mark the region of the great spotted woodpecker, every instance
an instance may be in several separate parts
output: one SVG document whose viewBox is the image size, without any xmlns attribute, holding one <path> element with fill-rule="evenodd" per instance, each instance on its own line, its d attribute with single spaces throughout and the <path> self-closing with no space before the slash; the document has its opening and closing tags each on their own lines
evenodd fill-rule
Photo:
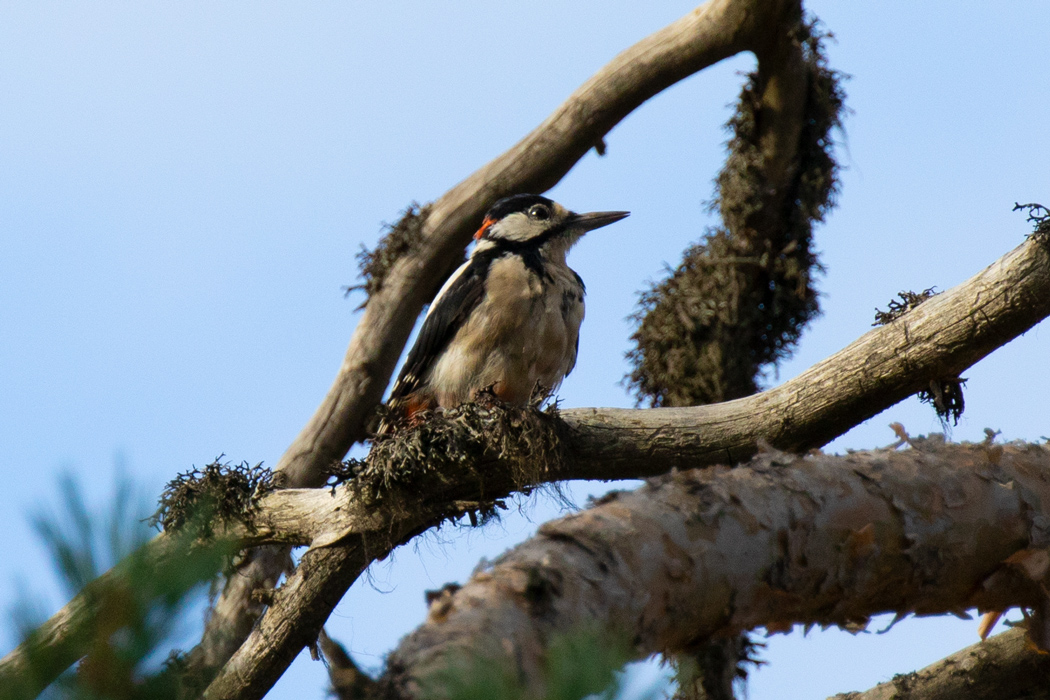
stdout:
<svg viewBox="0 0 1050 700">
<path fill-rule="evenodd" d="M 477 243 L 468 260 L 448 279 L 435 298 L 392 391 L 388 404 L 390 413 L 378 431 L 385 434 L 390 425 L 425 409 L 456 406 L 473 400 L 478 391 L 489 389 L 506 404 L 525 405 L 538 387 L 553 392 L 576 364 L 580 326 L 584 316 L 584 282 L 566 263 L 566 253 L 585 233 L 626 218 L 630 212 L 618 211 L 577 214 L 541 195 L 521 194 L 501 199 L 489 210 L 474 237 Z"/>
</svg>

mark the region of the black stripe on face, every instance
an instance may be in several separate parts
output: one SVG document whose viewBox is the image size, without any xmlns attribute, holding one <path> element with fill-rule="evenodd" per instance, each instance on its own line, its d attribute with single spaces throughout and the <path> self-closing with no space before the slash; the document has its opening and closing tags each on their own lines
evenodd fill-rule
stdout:
<svg viewBox="0 0 1050 700">
<path fill-rule="evenodd" d="M 495 249 L 504 252 L 523 254 L 531 249 L 535 251 L 554 238 L 565 233 L 573 222 L 572 216 L 536 236 L 525 240 L 515 240 L 497 237 L 485 237 L 494 244 Z"/>
</svg>

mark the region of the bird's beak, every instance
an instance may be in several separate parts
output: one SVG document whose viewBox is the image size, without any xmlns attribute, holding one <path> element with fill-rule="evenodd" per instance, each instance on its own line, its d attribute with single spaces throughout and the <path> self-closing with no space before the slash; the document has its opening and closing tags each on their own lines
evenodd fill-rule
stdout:
<svg viewBox="0 0 1050 700">
<path fill-rule="evenodd" d="M 607 212 L 595 212 L 573 215 L 571 227 L 585 233 L 608 225 L 623 219 L 629 216 L 630 212 L 624 211 L 611 211 Z"/>
</svg>

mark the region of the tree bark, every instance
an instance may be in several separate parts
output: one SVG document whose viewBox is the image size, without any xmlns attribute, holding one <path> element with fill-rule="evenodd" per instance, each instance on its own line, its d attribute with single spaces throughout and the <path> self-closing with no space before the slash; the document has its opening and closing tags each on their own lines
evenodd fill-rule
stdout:
<svg viewBox="0 0 1050 700">
<path fill-rule="evenodd" d="M 1019 444 L 949 444 L 933 439 L 911 441 L 912 449 L 798 457 L 774 451 L 760 453 L 748 466 L 677 472 L 653 479 L 637 491 L 611 494 L 588 510 L 542 525 L 537 536 L 508 552 L 432 610 L 426 622 L 398 646 L 381 681 L 388 697 L 415 698 L 422 683 L 432 692 L 434 679 L 459 659 L 469 658 L 502 665 L 542 696 L 544 650 L 551 637 L 593 627 L 631 639 L 638 659 L 656 653 L 689 653 L 708 641 L 763 626 L 771 632 L 791 630 L 793 624 L 862 625 L 879 613 L 930 615 L 1021 606 L 1046 610 L 1050 567 L 1050 447 Z"/>
<path fill-rule="evenodd" d="M 838 694 L 828 700 L 1045 700 L 1050 697 L 1050 654 L 1038 651 L 1027 641 L 1024 629 L 1016 628 L 966 648 L 919 671 L 900 675 L 867 691 Z"/>
</svg>

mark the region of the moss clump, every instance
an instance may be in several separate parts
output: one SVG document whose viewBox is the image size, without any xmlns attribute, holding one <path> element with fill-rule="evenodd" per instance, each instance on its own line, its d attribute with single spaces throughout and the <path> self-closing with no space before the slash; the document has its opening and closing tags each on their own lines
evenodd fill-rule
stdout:
<svg viewBox="0 0 1050 700">
<path fill-rule="evenodd" d="M 235 465 L 220 462 L 221 457 L 201 469 L 195 468 L 179 475 L 167 484 L 159 500 L 159 507 L 150 519 L 150 525 L 162 527 L 165 531 L 177 531 L 188 528 L 202 538 L 209 539 L 213 536 L 215 523 L 243 522 L 251 526 L 251 519 L 262 497 L 274 489 L 274 475 L 260 464 L 252 467 L 245 462 Z"/>
<path fill-rule="evenodd" d="M 966 382 L 966 378 L 954 377 L 952 378 L 931 380 L 928 388 L 920 391 L 917 395 L 921 402 L 932 405 L 935 409 L 937 415 L 947 432 L 948 421 L 951 420 L 953 426 L 957 426 L 959 420 L 965 409 L 964 395 L 962 386 Z"/>
<path fill-rule="evenodd" d="M 838 184 L 832 132 L 840 127 L 844 104 L 841 74 L 829 69 L 821 47 L 823 36 L 813 24 L 800 22 L 792 37 L 807 72 L 795 156 L 787 167 L 791 182 L 785 187 L 772 183 L 763 147 L 770 115 L 762 100 L 775 68 L 765 61 L 749 78 L 727 127 L 732 133 L 727 161 L 716 182 L 716 196 L 711 206 L 722 214 L 723 225 L 707 232 L 703 240 L 686 250 L 682 263 L 664 280 L 642 293 L 638 312 L 633 317 L 639 325 L 632 337 L 636 347 L 627 355 L 636 368 L 625 379 L 640 402 L 656 406 L 692 405 L 729 400 L 756 392 L 763 371 L 790 355 L 805 325 L 819 314 L 818 296 L 811 278 L 822 269 L 813 248 L 812 229 L 832 208 Z"/>
<path fill-rule="evenodd" d="M 410 512 L 443 496 L 454 503 L 446 515 L 451 519 L 467 514 L 473 524 L 492 518 L 503 504 L 499 499 L 512 489 L 528 494 L 535 485 L 549 481 L 564 462 L 563 425 L 554 406 L 543 411 L 533 407 L 513 407 L 492 399 L 418 416 L 414 423 L 377 438 L 369 455 L 364 460 L 349 460 L 333 471 L 332 478 L 354 490 L 356 498 L 383 502 L 403 512 Z M 500 469 L 489 469 L 498 462 Z"/>
<path fill-rule="evenodd" d="M 939 293 L 935 291 L 935 287 L 931 287 L 920 292 L 902 291 L 897 294 L 899 299 L 892 299 L 888 304 L 888 308 L 885 312 L 876 308 L 874 326 L 880 326 L 885 325 L 901 317 L 921 304 Z"/>
<path fill-rule="evenodd" d="M 385 232 L 374 249 L 370 250 L 363 246 L 357 257 L 363 283 L 345 288 L 347 293 L 360 290 L 365 292 L 366 298 L 361 307 L 365 306 L 369 298 L 381 288 L 390 269 L 397 260 L 411 251 L 422 238 L 422 229 L 430 210 L 430 205 L 422 205 L 414 202 L 404 210 L 396 223 L 384 225 Z"/>
</svg>

